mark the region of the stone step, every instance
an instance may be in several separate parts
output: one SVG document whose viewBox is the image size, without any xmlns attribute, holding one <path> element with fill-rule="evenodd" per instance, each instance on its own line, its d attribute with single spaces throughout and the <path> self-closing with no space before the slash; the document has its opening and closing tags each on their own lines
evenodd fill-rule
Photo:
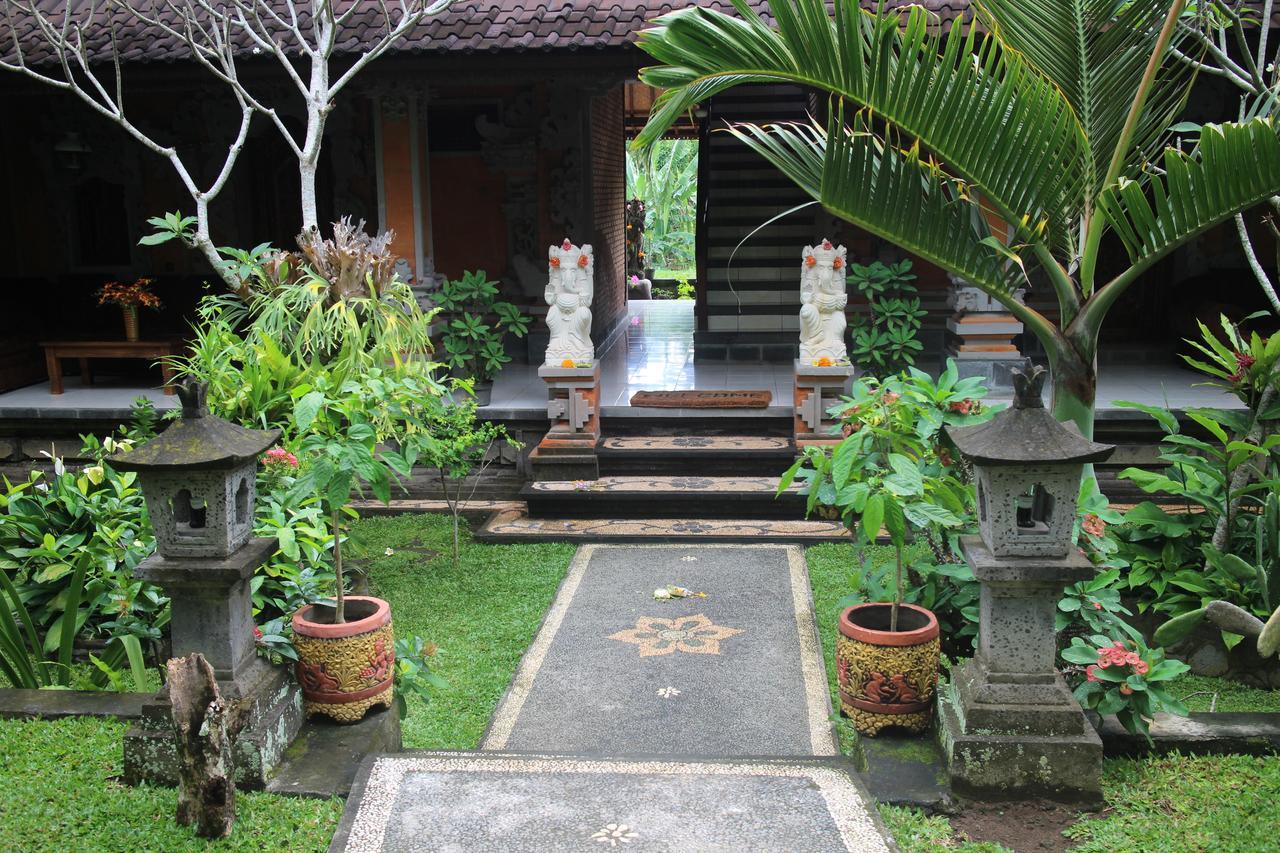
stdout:
<svg viewBox="0 0 1280 853">
<path fill-rule="evenodd" d="M 676 540 L 704 543 L 786 543 L 806 545 L 850 541 L 847 529 L 839 522 L 823 520 L 726 519 L 699 517 L 681 519 L 626 517 L 591 519 L 532 518 L 524 510 L 509 510 L 496 513 L 476 532 L 477 541 L 496 543 L 559 542 L 666 543 Z"/>
<path fill-rule="evenodd" d="M 700 518 L 803 520 L 804 499 L 795 483 L 787 492 L 775 497 L 779 481 L 777 476 L 610 475 L 591 481 L 549 481 L 529 483 L 520 493 L 534 519 L 599 519 L 620 518 L 677 519 Z"/>
<path fill-rule="evenodd" d="M 846 759 L 756 759 L 584 757 L 527 753 L 410 752 L 370 757 L 362 765 L 330 850 L 351 853 L 421 850 L 427 840 L 433 850 L 689 850 L 693 849 L 887 852 L 895 847 L 871 797 Z"/>
<path fill-rule="evenodd" d="M 597 447 L 602 474 L 665 473 L 702 476 L 722 474 L 778 476 L 794 461 L 795 451 L 792 439 L 783 437 L 739 435 L 689 435 L 667 436 L 606 436 Z"/>
</svg>

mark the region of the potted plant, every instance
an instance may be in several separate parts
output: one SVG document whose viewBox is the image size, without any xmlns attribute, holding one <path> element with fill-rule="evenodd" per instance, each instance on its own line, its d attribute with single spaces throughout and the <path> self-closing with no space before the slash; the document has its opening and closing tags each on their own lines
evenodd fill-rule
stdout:
<svg viewBox="0 0 1280 853">
<path fill-rule="evenodd" d="M 905 549 L 912 541 L 921 541 L 941 560 L 953 559 L 952 537 L 972 516 L 973 497 L 957 455 L 944 445 L 940 429 L 945 422 L 960 425 L 982 421 L 988 414 L 979 401 L 985 392 L 977 378 L 959 380 L 951 363 L 936 384 L 918 370 L 882 381 L 869 377 L 854 382 L 850 395 L 831 411 L 840 417 L 842 440 L 832 449 L 811 445 L 781 479 L 780 492 L 798 478 L 805 483 L 809 513 L 822 506 L 834 509 L 853 533 L 860 563 L 866 567 L 868 546 L 876 543 L 884 532 L 893 550 L 892 585 L 883 590 L 866 571 L 856 573 L 860 588 L 842 602 L 835 649 L 841 711 L 863 735 L 874 735 L 891 726 L 921 733 L 928 725 L 935 693 L 940 647 L 938 618 L 927 608 L 903 601 L 909 573 L 924 574 L 906 565 Z"/>
<path fill-rule="evenodd" d="M 99 305 L 115 304 L 119 306 L 122 312 L 126 340 L 132 342 L 138 341 L 140 336 L 139 321 L 140 308 L 145 307 L 157 311 L 163 306 L 161 301 L 150 289 L 153 280 L 143 277 L 129 284 L 113 281 L 105 283 L 96 293 Z"/>
<path fill-rule="evenodd" d="M 417 384 L 371 368 L 358 379 L 348 380 L 338 389 L 319 388 L 302 394 L 294 403 L 293 428 L 301 436 L 300 453 L 307 465 L 305 473 L 295 481 L 296 496 L 317 495 L 330 515 L 333 533 L 334 600 L 306 604 L 291 616 L 298 673 L 307 714 L 322 714 L 342 723 L 357 722 L 373 705 L 393 706 L 394 682 L 396 672 L 395 641 L 389 603 L 373 596 L 346 595 L 342 547 L 342 519 L 354 514 L 348 506 L 352 493 L 369 489 L 377 499 L 389 504 L 391 485 L 410 472 L 417 456 L 415 441 L 405 441 L 397 451 L 379 443 L 376 425 L 389 418 L 398 422 L 440 401 Z"/>
<path fill-rule="evenodd" d="M 511 360 L 505 351 L 503 340 L 507 332 L 523 338 L 529 327 L 530 319 L 511 303 L 500 300 L 497 284 L 488 280 L 484 271 L 468 271 L 459 279 L 445 279 L 435 299 L 437 305 L 448 317 L 443 330 L 442 343 L 445 354 L 445 361 L 458 377 L 471 378 L 478 405 L 489 405 L 493 379 L 502 367 Z"/>
</svg>

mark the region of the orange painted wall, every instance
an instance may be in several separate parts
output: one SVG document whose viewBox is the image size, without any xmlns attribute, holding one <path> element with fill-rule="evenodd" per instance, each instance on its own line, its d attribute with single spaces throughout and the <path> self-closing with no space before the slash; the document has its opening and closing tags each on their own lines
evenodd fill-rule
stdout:
<svg viewBox="0 0 1280 853">
<path fill-rule="evenodd" d="M 416 255 L 413 201 L 410 123 L 407 119 L 390 119 L 384 114 L 381 118 L 383 176 L 386 218 L 385 227 L 395 232 L 395 237 L 391 247 L 398 255 L 406 259 L 412 268 Z"/>
</svg>

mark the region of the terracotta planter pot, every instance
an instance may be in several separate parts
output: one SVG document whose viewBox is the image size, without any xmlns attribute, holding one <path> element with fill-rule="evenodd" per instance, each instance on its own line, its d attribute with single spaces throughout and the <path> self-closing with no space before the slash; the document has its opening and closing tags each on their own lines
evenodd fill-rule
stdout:
<svg viewBox="0 0 1280 853">
<path fill-rule="evenodd" d="M 891 604 L 866 604 L 847 608 L 839 617 L 836 656 L 841 713 L 852 719 L 859 734 L 873 736 L 888 727 L 899 727 L 914 733 L 922 732 L 929 725 L 935 694 L 939 656 L 939 626 L 934 614 L 923 608 L 908 604 L 900 605 L 898 632 L 889 632 Z"/>
<path fill-rule="evenodd" d="M 393 701 L 394 663 L 394 638 L 389 604 L 381 599 L 364 596 L 347 596 L 345 607 L 346 622 L 337 625 L 325 618 L 331 609 L 309 604 L 293 614 L 294 643 L 300 658 L 295 670 L 302 688 L 306 714 L 323 714 L 338 722 L 351 723 L 359 721 L 370 707 L 380 704 L 389 708 Z"/>
</svg>

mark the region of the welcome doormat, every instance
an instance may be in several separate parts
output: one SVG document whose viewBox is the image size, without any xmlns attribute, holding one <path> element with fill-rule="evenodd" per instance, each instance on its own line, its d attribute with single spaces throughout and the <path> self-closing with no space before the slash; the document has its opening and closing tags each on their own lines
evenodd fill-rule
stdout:
<svg viewBox="0 0 1280 853">
<path fill-rule="evenodd" d="M 633 395 L 630 401 L 631 407 L 686 408 L 731 408 L 760 409 L 768 407 L 772 397 L 771 391 L 697 390 L 684 391 L 640 391 Z"/>
</svg>

